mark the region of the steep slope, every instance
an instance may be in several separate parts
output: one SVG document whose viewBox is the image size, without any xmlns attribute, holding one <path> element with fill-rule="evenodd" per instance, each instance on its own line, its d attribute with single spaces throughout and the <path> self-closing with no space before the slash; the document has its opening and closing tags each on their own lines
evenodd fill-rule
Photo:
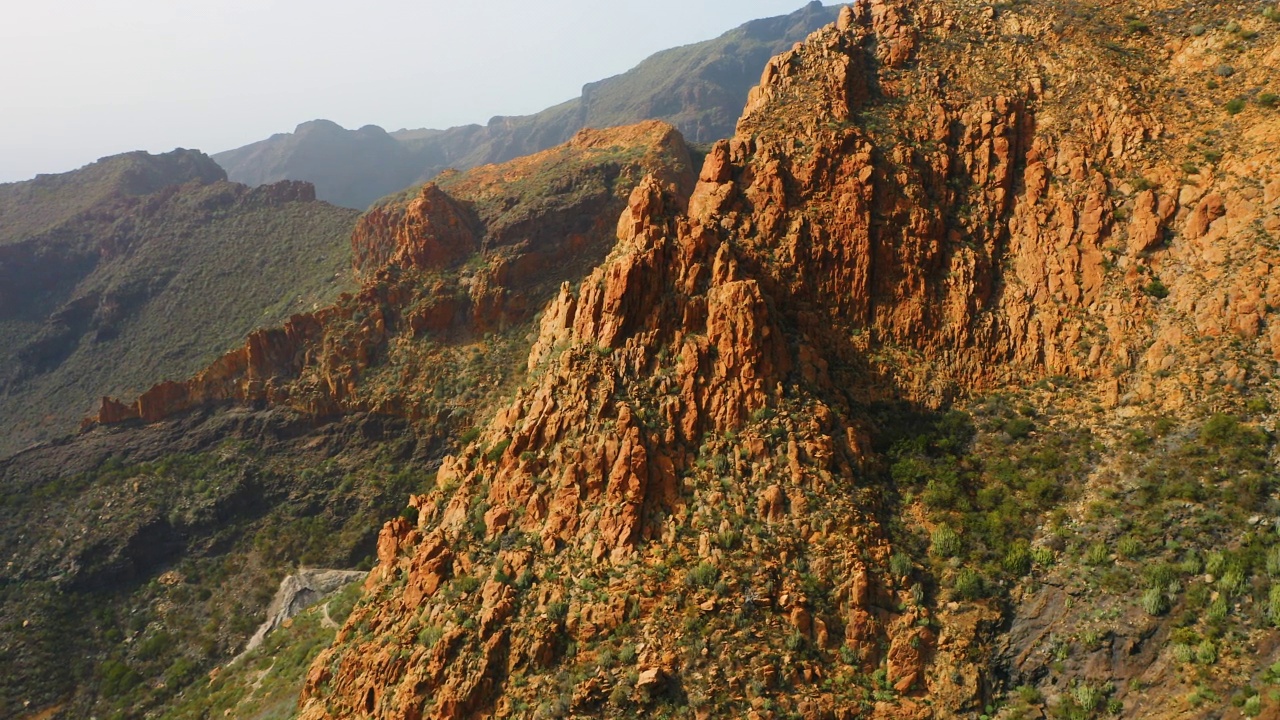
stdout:
<svg viewBox="0 0 1280 720">
<path fill-rule="evenodd" d="M 1266 323 L 1275 305 L 1280 186 L 1272 82 L 1280 32 L 1267 15 L 1240 16 L 1227 4 L 1196 7 L 1223 22 L 1210 30 L 1175 8 L 1028 3 L 991 9 L 943 3 L 869 2 L 843 10 L 839 22 L 768 64 L 733 138 L 713 148 L 689 204 L 654 181 L 640 185 L 618 227 L 618 244 L 602 266 L 547 307 L 529 361 L 530 379 L 471 445 L 442 464 L 433 491 L 409 499 L 418 515 L 386 524 L 364 602 L 314 666 L 303 699 L 303 717 L 449 717 L 692 712 L 700 716 L 955 717 L 1003 703 L 1007 718 L 1045 711 L 1082 718 L 1109 711 L 1134 717 L 1215 716 L 1232 693 L 1251 715 L 1270 705 L 1254 685 L 1272 681 L 1280 598 L 1263 568 L 1275 573 L 1276 468 L 1269 434 L 1275 340 Z M 1199 89 L 1208 77 L 1228 77 L 1238 103 Z M 951 399 L 965 401 L 953 414 L 934 411 Z M 1166 451 L 1183 458 L 1180 470 L 1163 465 Z M 1176 409 L 1181 419 L 1137 420 Z"/>
<path fill-rule="evenodd" d="M 315 201 L 313 187 L 291 182 L 253 189 L 228 182 L 210 158 L 192 150 L 159 156 L 136 153 L 109 158 L 72 173 L 3 186 L 0 257 L 0 411 L 7 421 L 0 454 L 70 432 L 101 395 L 141 391 L 158 377 L 189 375 L 259 326 L 278 323 L 291 314 L 337 297 L 348 262 L 347 238 L 356 213 Z"/>
<path fill-rule="evenodd" d="M 753 21 L 712 40 L 657 53 L 627 73 L 586 85 L 580 97 L 530 116 L 493 118 L 486 126 L 472 125 L 442 130 L 403 130 L 389 135 L 373 125 L 349 132 L 328 121 L 319 120 L 299 125 L 296 131 L 213 156 L 235 181 L 253 185 L 287 179 L 313 182 L 321 199 L 362 210 L 379 197 L 396 192 L 413 183 L 428 180 L 447 168 L 466 169 L 535 153 L 567 141 L 582 128 L 607 128 L 656 118 L 674 125 L 693 143 L 707 143 L 730 135 L 747 93 L 766 60 L 835 18 L 835 10 L 816 1 L 789 15 Z"/>
<path fill-rule="evenodd" d="M 405 494 L 423 487 L 421 468 L 439 457 L 441 437 L 403 422 L 356 415 L 317 429 L 312 419 L 285 412 L 242 410 L 192 413 L 176 421 L 123 432 L 89 434 L 25 451 L 0 461 L 0 665 L 0 715 L 11 718 L 58 710 L 52 717 L 143 717 L 181 708 L 181 694 L 205 687 L 212 671 L 239 655 L 261 621 L 281 580 L 299 567 L 354 568 L 374 552 L 377 525 L 403 508 Z M 300 687 L 300 669 L 277 657 L 276 679 Z"/>
</svg>

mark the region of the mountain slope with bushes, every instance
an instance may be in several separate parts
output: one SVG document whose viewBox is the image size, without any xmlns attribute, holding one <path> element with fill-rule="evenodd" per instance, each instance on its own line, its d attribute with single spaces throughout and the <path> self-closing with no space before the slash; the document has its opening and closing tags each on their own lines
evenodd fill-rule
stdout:
<svg viewBox="0 0 1280 720">
<path fill-rule="evenodd" d="M 447 176 L 372 207 L 352 239 L 361 292 L 260 334 L 191 378 L 104 405 L 80 438 L 12 459 L 4 482 L 62 493 L 61 457 L 199 425 L 214 439 L 246 415 L 288 417 L 292 446 L 249 451 L 286 466 L 344 442 L 363 449 L 346 462 L 412 490 L 378 532 L 360 598 L 305 674 L 299 718 L 654 717 L 952 718 L 1265 717 L 1280 711 L 1280 537 L 1274 376 L 1280 356 L 1280 153 L 1275 66 L 1280 56 L 1280 14 L 1272 4 L 1023 2 L 984 6 L 941 0 L 873 0 L 842 8 L 836 21 L 767 62 L 732 136 L 707 150 L 695 183 L 686 145 L 664 124 L 577 135 L 570 145 L 500 167 Z M 159 577 L 174 557 L 129 564 L 127 533 L 81 560 L 56 531 L 6 532 L 14 565 L 57 586 L 57 563 L 129 578 Z M 153 677 L 158 664 L 131 644 L 76 684 L 78 708 L 132 708 L 119 679 Z M 104 470 L 203 489 L 201 471 L 110 464 Z M 12 612 L 6 642 L 26 641 Z M 183 504 L 156 514 L 188 523 Z M 43 687 L 39 707 L 57 706 L 58 694 Z M 395 467 L 359 466 L 383 452 Z M 143 639 L 160 624 L 128 629 Z"/>
<path fill-rule="evenodd" d="M 74 172 L 0 186 L 0 415 L 6 419 L 6 431 L 0 439 L 0 455 L 70 433 L 103 395 L 141 392 L 158 378 L 187 376 L 261 326 L 278 324 L 292 314 L 335 299 L 350 279 L 349 235 L 357 213 L 316 201 L 312 186 L 291 181 L 253 189 L 226 181 L 224 172 L 205 154 L 181 150 L 158 156 L 136 153 L 107 158 Z"/>
</svg>

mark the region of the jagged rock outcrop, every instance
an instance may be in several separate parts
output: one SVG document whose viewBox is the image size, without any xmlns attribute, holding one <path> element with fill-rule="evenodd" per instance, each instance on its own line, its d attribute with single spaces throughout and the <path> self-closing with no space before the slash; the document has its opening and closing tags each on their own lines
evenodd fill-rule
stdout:
<svg viewBox="0 0 1280 720">
<path fill-rule="evenodd" d="M 638 185 L 618 223 L 614 252 L 576 287 L 565 283 L 545 311 L 528 360 L 529 379 L 476 440 L 440 467 L 436 490 L 410 498 L 419 520 L 386 524 L 367 593 L 378 600 L 356 610 L 337 643 L 315 662 L 302 701 L 302 717 L 450 718 L 524 715 L 535 702 L 545 714 L 623 712 L 680 696 L 696 709 L 763 717 L 767 698 L 783 697 L 806 717 L 946 717 L 981 712 L 997 679 L 988 660 L 999 612 L 988 604 L 942 607 L 888 566 L 894 548 L 879 513 L 885 500 L 863 482 L 870 454 L 864 410 L 869 402 L 899 398 L 926 405 L 1053 374 L 1075 377 L 1105 403 L 1173 407 L 1208 393 L 1206 378 L 1246 387 L 1271 373 L 1242 359 L 1276 352 L 1263 328 L 1273 295 L 1274 248 L 1233 238 L 1251 223 L 1274 226 L 1280 205 L 1241 170 L 1251 166 L 1267 179 L 1280 171 L 1275 147 L 1251 140 L 1214 172 L 1185 176 L 1163 135 L 1182 132 L 1176 118 L 1156 119 L 1123 84 L 1100 93 L 1077 74 L 1118 65 L 1093 53 L 1073 54 L 1068 65 L 1022 37 L 1063 35 L 1053 18 L 929 3 L 874 0 L 843 9 L 839 21 L 768 64 L 732 139 L 713 147 L 689 200 L 653 180 Z M 823 678 L 869 676 L 878 669 L 882 690 L 822 683 Z M 1232 137 L 1264 137 L 1277 120 L 1259 115 Z M 1199 346 L 1202 354 L 1179 374 L 1164 360 Z M 611 669 L 617 647 L 630 648 L 635 673 Z M 1231 330 L 1246 347 L 1207 349 Z"/>
<path fill-rule="evenodd" d="M 353 238 L 353 263 L 357 272 L 370 272 L 393 262 L 403 266 L 427 269 L 443 269 L 479 251 L 479 221 L 433 182 L 425 184 L 417 197 L 404 206 L 396 205 L 374 209 L 360 226 Z"/>
</svg>

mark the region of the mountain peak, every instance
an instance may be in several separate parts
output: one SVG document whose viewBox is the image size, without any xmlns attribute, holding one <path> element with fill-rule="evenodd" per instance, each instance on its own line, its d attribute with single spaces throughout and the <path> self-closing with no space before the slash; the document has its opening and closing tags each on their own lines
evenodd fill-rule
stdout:
<svg viewBox="0 0 1280 720">
<path fill-rule="evenodd" d="M 335 122 L 327 119 L 316 119 L 304 122 L 297 125 L 294 131 L 294 135 L 303 135 L 309 133 L 338 133 L 347 132 L 347 130 Z"/>
</svg>

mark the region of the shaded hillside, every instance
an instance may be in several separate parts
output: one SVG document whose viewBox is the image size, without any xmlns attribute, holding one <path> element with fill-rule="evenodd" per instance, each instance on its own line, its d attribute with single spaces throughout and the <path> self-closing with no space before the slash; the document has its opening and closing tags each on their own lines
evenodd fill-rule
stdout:
<svg viewBox="0 0 1280 720">
<path fill-rule="evenodd" d="M 71 432 L 102 395 L 137 392 L 160 378 L 187 376 L 261 325 L 277 324 L 290 315 L 336 297 L 349 273 L 349 235 L 356 213 L 315 201 L 313 188 L 303 183 L 285 183 L 253 189 L 226 181 L 221 169 L 206 156 L 194 151 L 176 151 L 160 157 L 137 153 L 107 158 L 78 171 L 0 187 L 4 219 L 0 224 L 6 243 L 0 247 L 0 416 L 7 418 L 0 454 Z"/>
<path fill-rule="evenodd" d="M 209 671 L 239 654 L 259 623 L 280 580 L 298 566 L 355 568 L 373 553 L 377 525 L 403 508 L 403 495 L 422 486 L 423 468 L 441 453 L 440 437 L 385 418 L 352 417 L 317 430 L 312 420 L 284 411 L 192 413 L 180 421 L 129 432 L 86 436 L 69 443 L 46 445 L 0 461 L 0 549 L 5 567 L 0 574 L 0 713 L 10 719 L 49 706 L 62 707 L 62 717 L 140 718 L 175 705 L 177 692 L 207 684 Z"/>
<path fill-rule="evenodd" d="M 259 621 L 278 580 L 296 564 L 349 568 L 372 559 L 378 526 L 404 509 L 406 494 L 430 487 L 433 469 L 523 376 L 536 313 L 567 279 L 579 277 L 604 259 L 628 196 L 641 179 L 657 175 L 687 193 L 695 180 L 686 145 L 670 125 L 652 122 L 608 131 L 581 131 L 570 143 L 530 157 L 451 176 L 373 209 L 360 219 L 353 241 L 364 285 L 326 308 L 297 314 L 281 328 L 262 329 L 188 383 L 161 383 L 133 408 L 148 420 L 99 427 L 0 460 L 0 666 L 18 670 L 0 675 L 0 716 L 12 717 L 27 699 L 37 708 L 59 707 L 71 717 L 187 713 L 200 692 L 235 706 L 244 693 L 206 686 L 206 674 L 235 656 Z M 315 648 L 276 667 L 297 691 Z M 126 410 L 108 401 L 103 412 Z"/>
<path fill-rule="evenodd" d="M 432 177 L 447 168 L 465 169 L 528 155 L 568 141 L 579 129 L 613 127 L 655 118 L 675 125 L 690 142 L 705 143 L 729 136 L 759 69 L 769 57 L 792 46 L 813 30 L 834 20 L 835 10 L 816 1 L 789 15 L 750 22 L 715 39 L 657 53 L 626 73 L 584 86 L 582 96 L 530 116 L 493 118 L 486 126 L 472 125 L 442 130 L 404 130 L 389 134 L 372 125 L 351 132 L 323 119 L 302 124 L 294 131 L 214 156 L 233 180 L 253 185 L 291 178 L 315 183 L 319 199 L 362 210 L 376 199 Z"/>
</svg>

